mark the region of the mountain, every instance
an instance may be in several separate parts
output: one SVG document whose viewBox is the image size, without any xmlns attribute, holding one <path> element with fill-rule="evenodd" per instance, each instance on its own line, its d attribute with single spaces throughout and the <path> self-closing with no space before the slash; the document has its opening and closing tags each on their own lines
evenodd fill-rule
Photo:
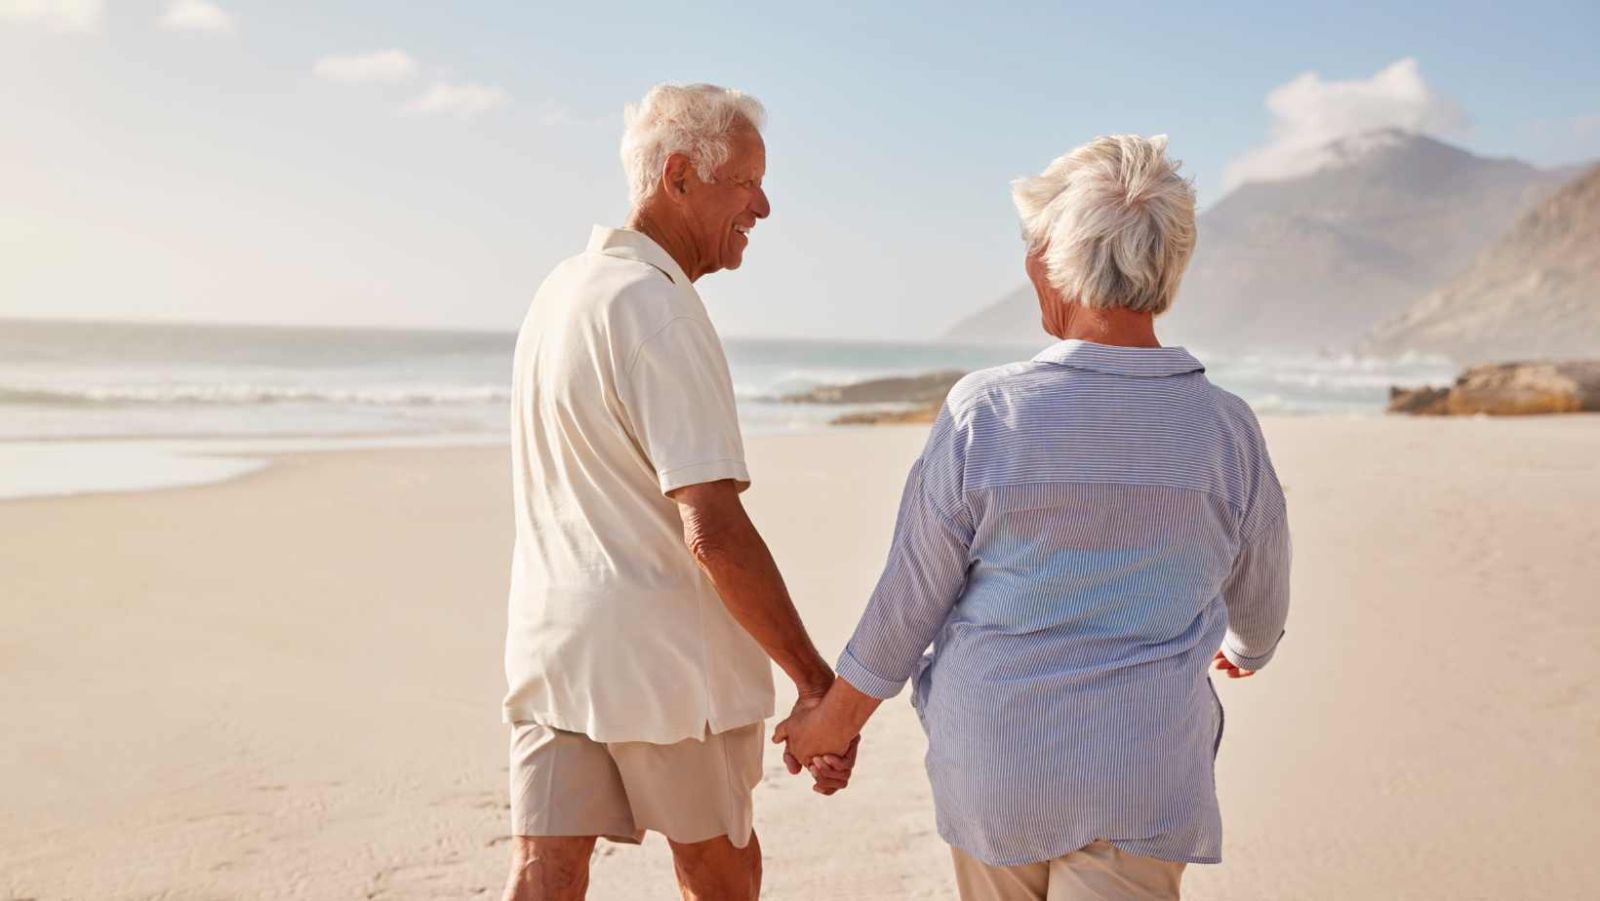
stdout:
<svg viewBox="0 0 1600 901">
<path fill-rule="evenodd" d="M 1522 212 L 1563 181 L 1564 173 L 1544 171 L 1515 160 L 1483 158 L 1428 137 L 1385 129 L 1333 143 L 1321 151 L 1331 162 L 1313 173 L 1290 180 L 1245 184 L 1228 194 L 1198 218 L 1198 246 L 1171 311 L 1159 321 L 1162 339 L 1210 350 L 1283 352 L 1350 348 L 1377 322 L 1403 309 L 1462 269 Z M 954 327 L 948 337 L 968 341 L 1027 341 L 1039 337 L 1038 312 L 1030 290 L 1015 291 Z"/>
<path fill-rule="evenodd" d="M 1021 344 L 1034 343 L 1042 346 L 1051 340 L 1043 330 L 1036 296 L 1031 284 L 1025 283 L 984 308 L 960 320 L 941 336 L 943 340 L 977 344 Z"/>
<path fill-rule="evenodd" d="M 1402 313 L 1373 328 L 1362 348 L 1375 353 L 1396 353 L 1407 350 L 1440 353 L 1462 362 L 1488 362 L 1514 359 L 1578 357 L 1600 358 L 1600 165 L 1567 183 L 1522 216 L 1508 231 L 1479 254 L 1467 270 Z"/>
</svg>

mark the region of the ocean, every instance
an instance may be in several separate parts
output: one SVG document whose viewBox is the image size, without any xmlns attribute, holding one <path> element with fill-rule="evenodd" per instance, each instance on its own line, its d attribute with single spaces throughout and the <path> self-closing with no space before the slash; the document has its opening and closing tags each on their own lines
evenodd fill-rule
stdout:
<svg viewBox="0 0 1600 901">
<path fill-rule="evenodd" d="M 309 448 L 407 444 L 491 444 L 505 441 L 514 334 L 0 320 L 0 497 L 140 489 L 218 480 L 258 468 L 268 452 Z M 970 370 L 1026 358 L 1043 345 L 1014 347 L 928 343 L 730 338 L 725 342 L 744 426 L 749 435 L 819 430 L 847 408 L 777 403 L 775 398 L 816 386 L 952 369 Z M 1260 413 L 1380 414 L 1389 384 L 1445 384 L 1455 368 L 1436 358 L 1391 362 L 1339 356 L 1219 358 L 1199 353 L 1214 381 L 1246 398 Z"/>
</svg>

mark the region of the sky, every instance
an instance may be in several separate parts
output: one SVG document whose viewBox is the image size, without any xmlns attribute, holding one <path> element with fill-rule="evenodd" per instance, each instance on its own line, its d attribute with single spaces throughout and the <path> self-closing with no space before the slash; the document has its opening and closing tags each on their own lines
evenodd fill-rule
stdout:
<svg viewBox="0 0 1600 901">
<path fill-rule="evenodd" d="M 1099 133 L 1166 133 L 1206 207 L 1239 183 L 1300 175 L 1330 139 L 1390 125 L 1430 133 L 1479 153 L 1553 166 L 1600 158 L 1600 3 L 1358 5 L 1078 4 L 738 4 L 469 2 L 418 4 L 350 0 L 0 0 L 0 316 L 514 330 L 545 273 L 584 246 L 592 223 L 619 225 L 628 211 L 617 151 L 623 106 L 658 81 L 721 83 L 752 93 L 766 104 L 770 217 L 755 229 L 742 269 L 705 276 L 697 285 L 724 336 L 926 339 L 1023 282 L 1022 249 L 1007 185 Z"/>
</svg>

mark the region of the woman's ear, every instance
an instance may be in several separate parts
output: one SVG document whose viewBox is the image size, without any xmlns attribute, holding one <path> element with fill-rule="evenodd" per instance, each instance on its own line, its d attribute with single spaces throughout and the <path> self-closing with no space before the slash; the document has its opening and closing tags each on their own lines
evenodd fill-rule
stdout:
<svg viewBox="0 0 1600 901">
<path fill-rule="evenodd" d="M 1043 249 L 1035 248 L 1028 251 L 1025 267 L 1028 276 L 1034 288 L 1040 307 L 1042 328 L 1053 337 L 1060 338 L 1066 333 L 1072 319 L 1073 305 L 1050 283 L 1047 266 L 1043 258 Z"/>
</svg>

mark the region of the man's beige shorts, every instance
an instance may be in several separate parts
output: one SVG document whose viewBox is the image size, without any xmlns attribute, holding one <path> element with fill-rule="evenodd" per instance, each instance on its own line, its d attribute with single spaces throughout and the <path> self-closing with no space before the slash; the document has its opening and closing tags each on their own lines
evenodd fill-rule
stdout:
<svg viewBox="0 0 1600 901">
<path fill-rule="evenodd" d="M 525 836 L 602 836 L 618 842 L 639 843 L 647 829 L 658 832 L 678 843 L 694 843 L 726 835 L 737 848 L 747 846 L 752 829 L 752 790 L 762 777 L 763 722 L 666 746 L 642 742 L 598 742 L 585 735 L 525 722 L 513 724 L 510 745 L 510 793 L 513 835 Z"/>
</svg>

